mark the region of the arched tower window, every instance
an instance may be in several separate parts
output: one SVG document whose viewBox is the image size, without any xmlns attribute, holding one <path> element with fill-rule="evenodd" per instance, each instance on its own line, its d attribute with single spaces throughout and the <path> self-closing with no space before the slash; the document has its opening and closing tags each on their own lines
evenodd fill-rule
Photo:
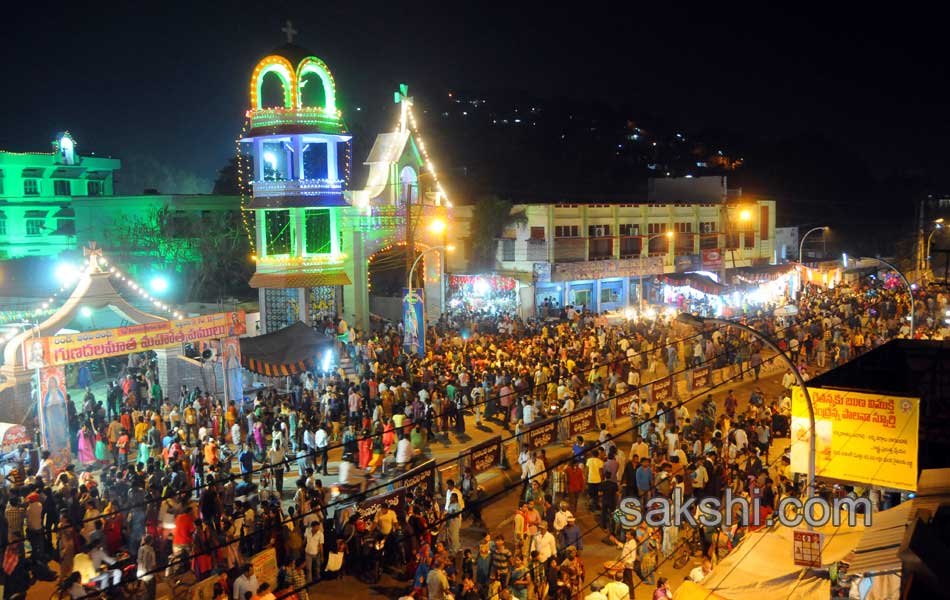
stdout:
<svg viewBox="0 0 950 600">
<path fill-rule="evenodd" d="M 418 203 L 418 177 L 416 171 L 410 166 L 405 166 L 400 173 L 400 188 L 399 203 L 404 204 L 410 202 L 414 204 Z"/>
</svg>

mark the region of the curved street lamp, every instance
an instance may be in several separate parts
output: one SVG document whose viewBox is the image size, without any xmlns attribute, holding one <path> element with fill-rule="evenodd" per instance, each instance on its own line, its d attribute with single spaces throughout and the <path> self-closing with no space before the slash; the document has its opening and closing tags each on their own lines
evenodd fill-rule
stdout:
<svg viewBox="0 0 950 600">
<path fill-rule="evenodd" d="M 875 257 L 860 257 L 856 260 L 874 260 L 884 265 L 894 271 L 901 279 L 907 288 L 910 299 L 910 338 L 913 339 L 915 331 L 915 301 L 913 293 L 913 289 L 910 283 L 904 274 L 894 265 L 882 259 Z"/>
<path fill-rule="evenodd" d="M 716 324 L 736 328 L 749 334 L 764 344 L 785 362 L 795 376 L 798 384 L 801 388 L 808 409 L 810 432 L 807 480 L 807 494 L 809 498 L 814 497 L 816 472 L 816 425 L 814 407 L 805 381 L 797 367 L 788 355 L 783 351 L 768 337 L 751 327 L 732 321 L 724 319 L 701 317 L 687 313 L 679 313 L 677 317 L 678 321 L 694 327 L 700 328 L 707 324 Z"/>
<path fill-rule="evenodd" d="M 821 227 L 816 227 L 809 230 L 803 235 L 800 241 L 798 259 L 799 264 L 803 264 L 803 245 L 807 237 L 812 233 L 819 230 L 826 231 L 830 230 L 830 227 L 826 226 L 819 226 Z"/>
<path fill-rule="evenodd" d="M 928 270 L 932 273 L 931 260 L 931 242 L 933 237 L 936 232 L 943 229 L 943 217 L 934 221 L 934 228 L 928 236 L 926 246 L 926 256 L 927 264 L 929 268 Z"/>
<path fill-rule="evenodd" d="M 407 276 L 407 287 L 411 292 L 412 286 L 412 282 L 414 271 L 420 259 L 422 259 L 425 255 L 436 251 L 443 250 L 450 252 L 454 251 L 455 246 L 450 244 L 448 245 L 440 245 L 431 247 L 425 250 L 418 255 L 413 262 Z M 413 300 L 413 296 L 410 293 L 410 304 Z"/>
</svg>

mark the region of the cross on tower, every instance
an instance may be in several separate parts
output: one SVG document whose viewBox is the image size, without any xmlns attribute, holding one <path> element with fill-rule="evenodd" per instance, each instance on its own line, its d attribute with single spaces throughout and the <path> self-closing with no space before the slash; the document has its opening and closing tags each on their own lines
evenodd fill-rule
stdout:
<svg viewBox="0 0 950 600">
<path fill-rule="evenodd" d="M 408 112 L 413 103 L 413 98 L 408 95 L 408 86 L 405 84 L 400 84 L 398 89 L 394 94 L 394 103 L 399 104 L 401 109 L 400 116 L 400 131 L 406 131 L 408 127 Z"/>
<path fill-rule="evenodd" d="M 102 250 L 95 241 L 90 241 L 87 247 L 83 247 L 83 255 L 87 258 L 91 270 L 95 272 L 101 272 L 101 268 L 99 262 L 103 254 Z"/>
<path fill-rule="evenodd" d="M 287 43 L 293 43 L 293 37 L 299 33 L 298 31 L 294 29 L 291 20 L 287 20 L 285 26 L 280 30 L 285 34 L 287 39 Z"/>
</svg>

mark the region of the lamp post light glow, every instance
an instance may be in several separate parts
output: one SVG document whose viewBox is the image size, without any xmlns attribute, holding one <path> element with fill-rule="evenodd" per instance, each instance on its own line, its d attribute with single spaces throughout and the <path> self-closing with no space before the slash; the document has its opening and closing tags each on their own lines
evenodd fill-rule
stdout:
<svg viewBox="0 0 950 600">
<path fill-rule="evenodd" d="M 150 280 L 149 285 L 152 292 L 158 294 L 165 293 L 168 289 L 169 285 L 168 281 L 166 277 L 160 275 L 156 275 Z"/>
<path fill-rule="evenodd" d="M 443 234 L 447 230 L 447 225 L 445 221 L 441 219 L 435 219 L 430 222 L 429 227 L 430 232 L 434 234 L 439 235 Z"/>
<path fill-rule="evenodd" d="M 90 318 L 92 315 L 92 311 L 89 307 L 85 306 L 84 306 L 80 308 L 80 315 L 85 318 Z"/>
<path fill-rule="evenodd" d="M 739 214 L 739 220 L 743 222 L 748 222 L 752 220 L 752 216 L 751 211 L 747 209 L 742 209 Z"/>
</svg>

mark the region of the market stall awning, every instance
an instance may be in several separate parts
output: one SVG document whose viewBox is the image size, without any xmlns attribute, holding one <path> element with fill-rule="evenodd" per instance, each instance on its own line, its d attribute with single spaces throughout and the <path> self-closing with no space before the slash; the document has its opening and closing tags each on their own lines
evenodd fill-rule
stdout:
<svg viewBox="0 0 950 600">
<path fill-rule="evenodd" d="M 271 377 L 292 375 L 306 370 L 322 349 L 327 347 L 332 343 L 332 339 L 300 321 L 276 332 L 259 336 L 240 339 L 242 365 L 252 372 Z"/>
<path fill-rule="evenodd" d="M 340 270 L 312 272 L 272 273 L 255 273 L 250 280 L 250 287 L 255 288 L 287 289 L 296 288 L 306 288 L 322 286 L 348 285 L 352 283 L 350 279 L 344 271 Z"/>
</svg>

